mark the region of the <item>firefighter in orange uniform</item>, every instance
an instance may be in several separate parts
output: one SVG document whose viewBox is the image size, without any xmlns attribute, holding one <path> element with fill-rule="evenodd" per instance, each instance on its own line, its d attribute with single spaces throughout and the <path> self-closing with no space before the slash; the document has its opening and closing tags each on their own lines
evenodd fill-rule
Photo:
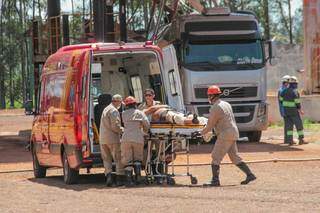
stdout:
<svg viewBox="0 0 320 213">
<path fill-rule="evenodd" d="M 129 95 L 124 101 L 126 108 L 122 113 L 122 117 L 124 126 L 124 131 L 122 136 L 121 147 L 121 156 L 122 162 L 125 168 L 125 173 L 127 180 L 127 186 L 131 186 L 134 184 L 133 177 L 133 169 L 135 174 L 135 182 L 139 184 L 141 177 L 141 164 L 143 160 L 144 135 L 149 130 L 150 124 L 146 115 L 141 111 L 137 109 L 137 102 L 135 98 Z"/>
<path fill-rule="evenodd" d="M 220 186 L 219 174 L 221 162 L 226 154 L 228 154 L 231 161 L 238 167 L 246 174 L 246 179 L 240 183 L 243 184 L 247 184 L 252 181 L 256 179 L 255 175 L 251 171 L 247 165 L 238 154 L 238 151 L 236 143 L 239 137 L 239 132 L 237 127 L 232 109 L 230 104 L 220 99 L 221 91 L 219 87 L 215 85 L 211 85 L 208 89 L 207 93 L 210 104 L 212 104 L 208 122 L 206 126 L 201 133 L 203 136 L 214 129 L 215 133 L 217 136 L 217 140 L 211 153 L 212 157 L 212 161 L 211 165 L 212 171 L 212 178 L 209 182 L 204 184 L 204 186 Z"/>
</svg>

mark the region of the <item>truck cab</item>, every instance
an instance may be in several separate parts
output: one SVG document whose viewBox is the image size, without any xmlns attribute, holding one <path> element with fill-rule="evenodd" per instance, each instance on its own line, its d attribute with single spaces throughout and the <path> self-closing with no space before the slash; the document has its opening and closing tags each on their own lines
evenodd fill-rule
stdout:
<svg viewBox="0 0 320 213">
<path fill-rule="evenodd" d="M 178 56 L 180 64 L 180 74 L 183 87 L 184 101 L 187 110 L 198 114 L 201 116 L 208 116 L 210 107 L 207 100 L 206 90 L 210 85 L 215 84 L 220 86 L 223 93 L 221 98 L 229 102 L 232 106 L 241 135 L 249 137 L 249 141 L 259 141 L 261 136 L 261 131 L 267 129 L 267 89 L 266 66 L 267 58 L 265 52 L 265 43 L 261 35 L 258 22 L 254 14 L 241 12 L 242 13 L 231 13 L 227 9 L 221 11 L 221 7 L 218 12 L 208 10 L 206 14 L 194 14 L 179 17 L 176 28 L 176 33 L 179 42 L 176 46 Z"/>
</svg>

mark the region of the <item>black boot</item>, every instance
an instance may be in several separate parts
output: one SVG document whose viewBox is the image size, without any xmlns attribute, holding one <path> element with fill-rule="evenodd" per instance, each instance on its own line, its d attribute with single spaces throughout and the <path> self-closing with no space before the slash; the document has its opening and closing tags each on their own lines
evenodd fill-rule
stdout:
<svg viewBox="0 0 320 213">
<path fill-rule="evenodd" d="M 220 172 L 220 166 L 218 165 L 212 165 L 214 164 L 211 165 L 212 171 L 212 177 L 211 181 L 210 181 L 206 183 L 202 185 L 204 186 L 212 186 L 216 187 L 220 186 L 219 174 Z"/>
<path fill-rule="evenodd" d="M 112 186 L 114 182 L 113 183 L 112 173 L 110 172 L 111 173 L 107 173 L 106 176 L 106 184 L 109 188 L 110 187 Z"/>
<path fill-rule="evenodd" d="M 251 171 L 247 165 L 246 163 L 242 162 L 238 164 L 237 167 L 241 169 L 239 170 L 242 170 L 246 175 L 246 179 L 240 183 L 243 185 L 245 185 L 252 181 L 253 181 L 257 178 L 256 177 Z"/>
<path fill-rule="evenodd" d="M 126 176 L 122 175 L 116 175 L 116 182 L 115 180 L 116 186 L 123 186 L 125 182 Z"/>
<path fill-rule="evenodd" d="M 131 170 L 127 170 L 125 171 L 126 181 L 126 186 L 129 187 L 134 186 L 133 178 L 132 173 L 132 171 Z"/>
<path fill-rule="evenodd" d="M 156 177 L 156 183 L 159 185 L 163 184 L 164 180 L 163 176 L 161 175 L 164 175 L 164 163 L 159 163 L 158 165 L 158 169 L 159 175 L 157 172 L 156 174 L 161 176 Z"/>
<path fill-rule="evenodd" d="M 299 138 L 299 145 L 307 144 L 309 143 L 305 141 L 304 138 Z"/>
<path fill-rule="evenodd" d="M 135 181 L 137 185 L 141 183 L 141 163 L 139 162 L 135 162 L 134 166 L 135 180 Z"/>
</svg>

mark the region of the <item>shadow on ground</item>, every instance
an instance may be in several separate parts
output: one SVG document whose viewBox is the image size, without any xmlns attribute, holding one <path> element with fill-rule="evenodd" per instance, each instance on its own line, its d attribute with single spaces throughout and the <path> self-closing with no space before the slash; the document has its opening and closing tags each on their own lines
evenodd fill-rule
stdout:
<svg viewBox="0 0 320 213">
<path fill-rule="evenodd" d="M 31 130 L 27 129 L 29 130 L 23 130 L 19 131 L 18 135 L 1 135 L 0 138 L 0 163 L 12 163 L 31 162 L 32 158 L 30 152 L 25 149 L 27 148 L 25 148 L 29 141 L 30 137 Z"/>
<path fill-rule="evenodd" d="M 106 187 L 105 183 L 104 174 L 84 174 L 86 175 L 81 175 L 79 176 L 79 180 L 77 184 L 69 185 L 65 184 L 63 181 L 63 176 L 47 176 L 49 177 L 39 179 L 35 178 L 29 178 L 28 180 L 34 183 L 42 184 L 47 186 L 54 187 L 62 189 L 77 191 L 84 191 L 90 189 L 104 189 L 108 190 L 117 189 L 128 189 L 128 188 L 124 186 L 116 187 Z M 154 183 L 152 184 L 146 184 L 142 183 L 142 184 L 132 187 L 128 187 L 131 188 L 148 188 L 153 187 L 151 188 L 173 187 L 202 187 L 202 185 L 185 185 L 181 184 L 169 185 L 166 184 L 158 185 Z M 235 185 L 226 185 L 223 187 L 229 187 Z"/>
<path fill-rule="evenodd" d="M 272 153 L 277 152 L 298 151 L 304 151 L 303 149 L 298 147 L 299 146 L 289 146 L 285 144 L 260 142 L 254 142 L 256 143 L 248 142 L 238 142 L 237 145 L 240 153 L 262 152 L 267 152 Z M 191 153 L 194 154 L 210 154 L 213 148 L 213 144 L 204 144 L 202 145 L 191 145 Z"/>
</svg>

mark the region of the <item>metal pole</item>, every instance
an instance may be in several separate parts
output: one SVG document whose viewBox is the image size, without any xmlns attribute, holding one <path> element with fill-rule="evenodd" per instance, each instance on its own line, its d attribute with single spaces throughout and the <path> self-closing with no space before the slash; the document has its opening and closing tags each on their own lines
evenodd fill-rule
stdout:
<svg viewBox="0 0 320 213">
<path fill-rule="evenodd" d="M 69 45 L 70 43 L 70 38 L 69 34 L 70 36 L 69 29 L 69 15 L 64 15 L 62 16 L 63 24 L 63 46 Z"/>
<path fill-rule="evenodd" d="M 99 42 L 103 42 L 104 40 L 104 19 L 105 10 L 106 4 L 105 6 L 105 1 L 97 0 L 93 0 L 93 11 L 94 27 L 95 39 Z"/>
<path fill-rule="evenodd" d="M 108 42 L 114 42 L 115 40 L 114 23 L 114 16 L 113 5 L 113 1 L 111 0 L 107 0 L 106 3 L 106 12 L 104 18 L 105 16 L 105 41 Z"/>
<path fill-rule="evenodd" d="M 120 12 L 119 10 L 120 18 L 120 40 L 124 42 L 127 42 L 127 32 L 126 15 L 126 0 L 119 0 L 119 8 Z"/>
</svg>

